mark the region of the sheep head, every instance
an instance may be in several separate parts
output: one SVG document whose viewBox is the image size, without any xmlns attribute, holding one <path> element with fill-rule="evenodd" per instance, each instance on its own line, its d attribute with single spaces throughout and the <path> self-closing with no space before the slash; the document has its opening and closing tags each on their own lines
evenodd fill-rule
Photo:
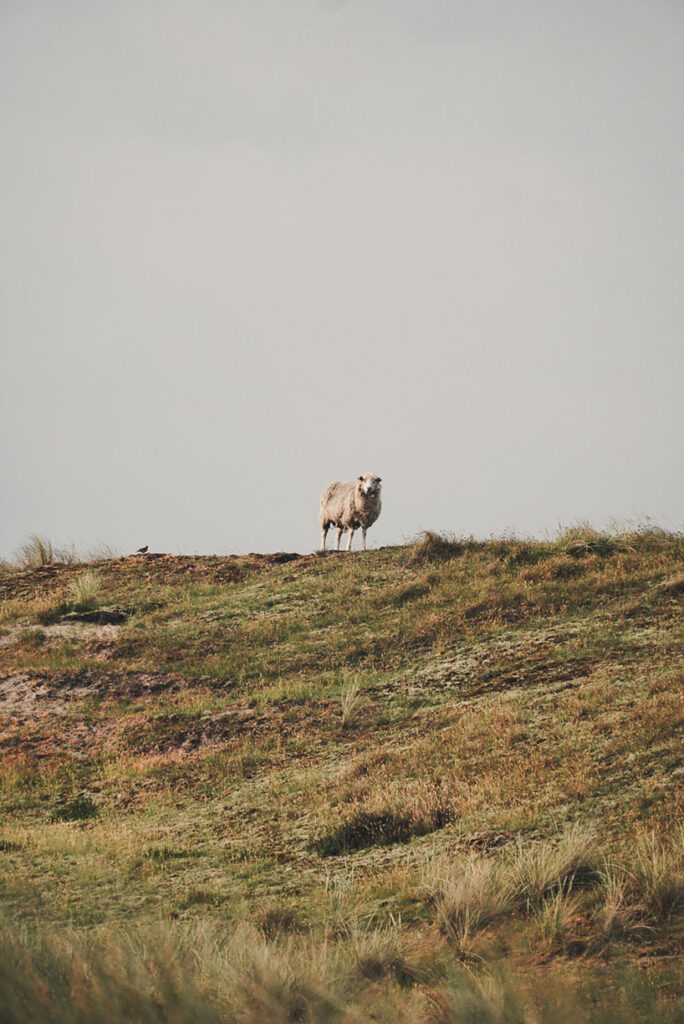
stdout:
<svg viewBox="0 0 684 1024">
<path fill-rule="evenodd" d="M 358 477 L 357 483 L 359 491 L 365 496 L 370 498 L 378 496 L 381 490 L 381 478 L 372 473 L 366 473 Z"/>
</svg>

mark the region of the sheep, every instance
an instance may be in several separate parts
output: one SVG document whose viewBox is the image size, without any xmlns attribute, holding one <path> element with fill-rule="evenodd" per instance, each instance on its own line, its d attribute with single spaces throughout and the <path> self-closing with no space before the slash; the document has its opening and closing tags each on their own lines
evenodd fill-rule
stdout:
<svg viewBox="0 0 684 1024">
<path fill-rule="evenodd" d="M 322 493 L 320 505 L 321 551 L 325 551 L 327 533 L 330 526 L 336 526 L 337 534 L 334 551 L 339 551 L 340 539 L 343 532 L 349 531 L 349 535 L 346 550 L 350 551 L 355 530 L 360 526 L 362 530 L 362 550 L 366 551 L 366 531 L 377 519 L 381 510 L 381 478 L 372 473 L 365 473 L 352 482 L 335 481 L 328 485 Z"/>
</svg>

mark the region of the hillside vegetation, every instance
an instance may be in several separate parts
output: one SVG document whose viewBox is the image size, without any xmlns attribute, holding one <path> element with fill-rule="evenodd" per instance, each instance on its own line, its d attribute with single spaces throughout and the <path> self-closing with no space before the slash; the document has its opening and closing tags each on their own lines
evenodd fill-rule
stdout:
<svg viewBox="0 0 684 1024">
<path fill-rule="evenodd" d="M 579 528 L 548 542 L 456 540 L 428 534 L 408 545 L 348 555 L 146 556 L 31 566 L 0 571 L 0 1020 L 11 1021 L 441 1022 L 680 1021 L 684 1012 L 681 959 L 684 936 L 683 673 L 684 539 L 651 530 L 610 536 Z"/>
</svg>

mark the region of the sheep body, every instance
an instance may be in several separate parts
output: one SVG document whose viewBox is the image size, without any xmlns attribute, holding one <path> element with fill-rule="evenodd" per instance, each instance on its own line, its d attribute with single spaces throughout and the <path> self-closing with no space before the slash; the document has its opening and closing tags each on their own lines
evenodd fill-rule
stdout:
<svg viewBox="0 0 684 1024">
<path fill-rule="evenodd" d="M 366 550 L 366 531 L 377 519 L 381 510 L 381 479 L 372 473 L 367 473 L 352 481 L 334 481 L 325 488 L 322 494 L 320 505 L 321 550 L 325 550 L 327 532 L 331 525 L 337 528 L 335 551 L 339 550 L 340 539 L 343 532 L 348 531 L 349 535 L 346 550 L 350 551 L 355 530 L 360 527 L 362 531 L 362 550 Z"/>
</svg>

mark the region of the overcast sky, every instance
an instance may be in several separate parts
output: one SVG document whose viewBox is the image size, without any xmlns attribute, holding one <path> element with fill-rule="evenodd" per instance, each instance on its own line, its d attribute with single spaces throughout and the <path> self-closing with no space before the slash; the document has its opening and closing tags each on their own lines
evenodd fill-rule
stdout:
<svg viewBox="0 0 684 1024">
<path fill-rule="evenodd" d="M 646 516 L 671 529 L 684 528 L 684 202 L 684 6 L 674 0 L 491 3 L 486 0 L 196 0 L 192 3 L 3 0 L 0 10 L 1 163 L 0 556 L 9 557 L 31 530 L 84 551 L 104 541 L 126 552 L 148 542 L 152 550 L 198 552 L 311 550 L 318 544 L 318 499 L 324 484 L 372 470 L 383 478 L 384 512 L 368 536 L 373 545 L 399 542 L 426 528 L 485 537 L 507 531 L 539 535 L 583 518 L 597 524 Z"/>
</svg>

